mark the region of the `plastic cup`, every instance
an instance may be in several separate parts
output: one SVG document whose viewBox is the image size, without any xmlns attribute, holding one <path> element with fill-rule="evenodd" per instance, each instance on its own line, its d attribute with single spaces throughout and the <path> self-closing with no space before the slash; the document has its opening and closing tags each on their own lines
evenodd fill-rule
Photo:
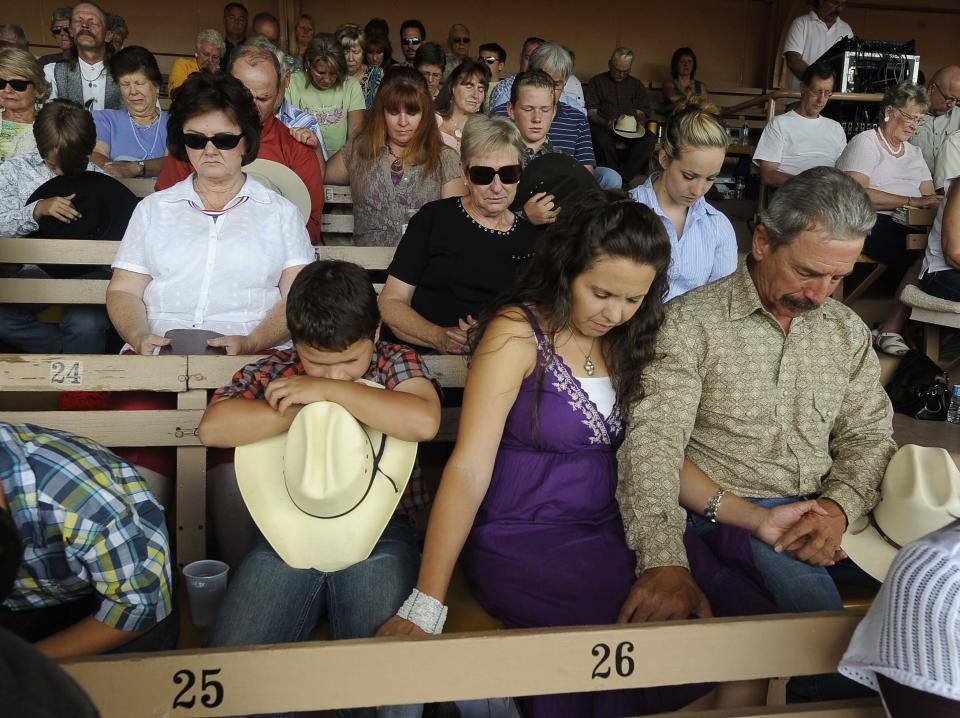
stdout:
<svg viewBox="0 0 960 718">
<path fill-rule="evenodd" d="M 230 567 L 225 563 L 217 560 L 202 560 L 193 562 L 184 567 L 183 572 L 186 582 L 189 603 L 193 624 L 198 627 L 207 627 L 213 624 L 215 620 L 227 588 L 227 575 Z"/>
</svg>

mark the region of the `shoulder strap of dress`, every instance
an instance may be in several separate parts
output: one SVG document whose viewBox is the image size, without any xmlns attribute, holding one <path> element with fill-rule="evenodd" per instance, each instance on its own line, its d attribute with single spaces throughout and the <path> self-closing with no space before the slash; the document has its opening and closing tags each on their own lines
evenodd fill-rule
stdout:
<svg viewBox="0 0 960 718">
<path fill-rule="evenodd" d="M 523 304 L 515 305 L 520 308 L 531 325 L 540 344 L 544 338 L 543 334 L 536 316 L 529 307 Z"/>
</svg>

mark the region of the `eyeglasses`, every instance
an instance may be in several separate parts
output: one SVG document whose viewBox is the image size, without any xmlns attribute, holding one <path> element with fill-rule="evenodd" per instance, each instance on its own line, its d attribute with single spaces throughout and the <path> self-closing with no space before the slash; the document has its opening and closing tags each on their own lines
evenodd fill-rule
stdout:
<svg viewBox="0 0 960 718">
<path fill-rule="evenodd" d="M 471 166 L 468 170 L 468 176 L 472 184 L 481 185 L 487 185 L 491 184 L 496 176 L 499 176 L 502 183 L 506 185 L 516 184 L 520 179 L 522 172 L 522 166 L 518 164 L 502 166 L 498 169 L 487 166 Z"/>
<path fill-rule="evenodd" d="M 409 38 L 405 38 L 401 39 L 401 45 L 406 46 L 419 45 L 422 41 L 420 37 L 413 37 Z"/>
<path fill-rule="evenodd" d="M 926 121 L 924 116 L 914 116 L 907 113 L 899 108 L 893 108 L 903 119 L 904 121 L 917 127 L 923 126 Z"/>
<path fill-rule="evenodd" d="M 29 86 L 33 84 L 31 80 L 15 79 L 8 80 L 6 79 L 0 78 L 0 91 L 4 90 L 7 86 L 9 84 L 12 89 L 17 92 L 25 92 Z"/>
<path fill-rule="evenodd" d="M 479 59 L 489 65 L 492 65 L 498 62 L 498 59 L 495 57 L 482 57 Z"/>
<path fill-rule="evenodd" d="M 58 26 L 51 28 L 51 31 L 54 36 L 58 36 L 62 33 L 66 32 L 69 36 L 69 26 Z"/>
<path fill-rule="evenodd" d="M 815 92 L 808 88 L 804 88 L 805 92 L 818 99 L 830 99 L 833 93 L 832 91 L 820 90 Z"/>
<path fill-rule="evenodd" d="M 443 77 L 443 73 L 425 71 L 421 71 L 421 75 L 428 80 L 438 80 Z"/>
<path fill-rule="evenodd" d="M 458 44 L 468 44 L 472 41 L 470 37 L 453 37 L 453 43 Z"/>
<path fill-rule="evenodd" d="M 214 147 L 220 150 L 230 150 L 236 148 L 243 137 L 242 134 L 219 133 L 213 136 L 209 136 L 193 133 L 183 133 L 183 139 L 184 145 L 190 149 L 199 150 L 205 149 L 208 143 L 213 143 Z"/>
<path fill-rule="evenodd" d="M 933 83 L 944 100 L 948 104 L 955 105 L 960 103 L 960 97 L 952 96 L 945 94 L 939 84 Z"/>
</svg>

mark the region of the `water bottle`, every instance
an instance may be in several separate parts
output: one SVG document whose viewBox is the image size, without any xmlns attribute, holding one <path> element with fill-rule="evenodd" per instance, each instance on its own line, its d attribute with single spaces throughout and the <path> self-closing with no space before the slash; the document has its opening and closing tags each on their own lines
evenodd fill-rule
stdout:
<svg viewBox="0 0 960 718">
<path fill-rule="evenodd" d="M 947 421 L 954 424 L 960 424 L 960 384 L 955 384 L 952 389 L 951 395 L 951 399 L 947 414 Z"/>
<path fill-rule="evenodd" d="M 743 124 L 740 129 L 740 146 L 749 146 L 749 128 L 745 119 Z"/>
<path fill-rule="evenodd" d="M 735 196 L 736 199 L 740 200 L 744 199 L 745 195 L 745 181 L 743 177 L 739 176 L 736 181 Z"/>
</svg>

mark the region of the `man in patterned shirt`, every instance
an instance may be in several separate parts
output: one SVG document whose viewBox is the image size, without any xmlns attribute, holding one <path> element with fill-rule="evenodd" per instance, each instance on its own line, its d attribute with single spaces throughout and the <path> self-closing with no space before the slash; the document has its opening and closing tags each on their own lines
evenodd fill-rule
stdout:
<svg viewBox="0 0 960 718">
<path fill-rule="evenodd" d="M 784 611 L 841 610 L 841 599 L 825 567 L 843 558 L 840 543 L 845 527 L 873 508 L 885 467 L 894 452 L 891 405 L 879 382 L 879 366 L 867 327 L 852 311 L 829 297 L 841 279 L 851 272 L 876 215 L 865 192 L 833 167 L 819 167 L 805 171 L 785 183 L 764 213 L 753 237 L 752 254 L 734 274 L 670 302 L 658 342 L 659 361 L 652 364 L 645 378 L 646 396 L 634 409 L 620 454 L 619 499 L 629 545 L 637 552 L 637 580 L 621 614 L 622 620 L 654 620 L 702 614 L 706 601 L 690 575 L 682 538 L 690 509 L 692 527 L 704 534 L 716 526 L 707 519 L 752 529 L 768 507 L 815 497 L 814 508 L 777 538 L 751 539 L 753 558 L 777 604 Z"/>
<path fill-rule="evenodd" d="M 178 634 L 177 615 L 172 613 L 169 547 L 162 509 L 134 469 L 105 448 L 88 439 L 27 424 L 0 424 L 0 521 L 17 533 L 23 554 L 13 588 L 0 607 L 0 625 L 34 643 L 43 654 L 57 660 L 107 652 L 175 649 Z"/>
<path fill-rule="evenodd" d="M 393 437 L 409 441 L 425 441 L 434 438 L 440 421 L 439 387 L 418 355 L 407 347 L 378 341 L 380 321 L 376 295 L 366 271 L 357 265 L 338 261 L 321 261 L 307 266 L 294 281 L 287 299 L 287 323 L 295 350 L 277 351 L 257 363 L 246 366 L 235 375 L 231 385 L 217 391 L 199 426 L 199 438 L 206 446 L 233 447 L 286 432 L 305 403 L 334 400 L 358 420 Z M 290 568 L 261 537 L 238 568 L 211 636 L 212 646 L 243 645 L 310 640 L 322 616 L 328 616 L 334 638 L 372 637 L 414 588 L 419 564 L 418 540 L 410 522 L 410 513 L 426 504 L 426 493 L 422 476 L 413 475 L 396 513 L 367 560 L 335 573 Z M 355 382 L 361 377 L 383 385 L 388 392 Z M 283 481 L 279 466 L 276 476 L 264 476 L 263 481 Z"/>
</svg>

